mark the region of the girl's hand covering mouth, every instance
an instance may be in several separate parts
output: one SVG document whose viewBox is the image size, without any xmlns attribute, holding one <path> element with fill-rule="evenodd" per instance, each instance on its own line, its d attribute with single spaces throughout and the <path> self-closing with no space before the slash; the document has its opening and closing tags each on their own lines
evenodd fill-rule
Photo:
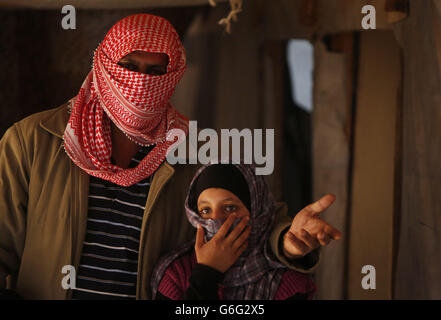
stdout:
<svg viewBox="0 0 441 320">
<path fill-rule="evenodd" d="M 232 213 L 225 221 L 219 230 L 210 241 L 206 242 L 204 237 L 205 233 L 202 226 L 198 225 L 195 244 L 195 249 L 197 261 L 199 263 L 213 268 L 223 273 L 227 271 L 236 261 L 240 255 L 244 252 L 248 244 L 247 240 L 251 231 L 251 227 L 247 225 L 249 221 L 249 217 L 247 216 L 241 219 L 237 226 L 232 229 L 233 224 L 236 219 L 236 214 Z"/>
</svg>

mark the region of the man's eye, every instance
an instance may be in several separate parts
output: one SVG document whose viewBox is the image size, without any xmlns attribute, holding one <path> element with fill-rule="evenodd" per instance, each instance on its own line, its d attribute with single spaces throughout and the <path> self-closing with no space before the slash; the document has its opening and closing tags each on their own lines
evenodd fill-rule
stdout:
<svg viewBox="0 0 441 320">
<path fill-rule="evenodd" d="M 228 205 L 225 207 L 225 211 L 229 213 L 230 213 L 236 210 L 238 208 L 234 205 Z"/>
<path fill-rule="evenodd" d="M 152 75 L 162 75 L 166 73 L 164 70 L 158 69 L 149 69 L 147 72 L 147 74 Z"/>
<path fill-rule="evenodd" d="M 127 63 L 119 63 L 120 66 L 131 71 L 137 71 L 137 67 L 135 65 Z"/>
</svg>

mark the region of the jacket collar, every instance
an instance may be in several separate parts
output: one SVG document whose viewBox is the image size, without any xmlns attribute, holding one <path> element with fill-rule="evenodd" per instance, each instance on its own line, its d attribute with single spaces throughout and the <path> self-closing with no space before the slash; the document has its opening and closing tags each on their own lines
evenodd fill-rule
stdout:
<svg viewBox="0 0 441 320">
<path fill-rule="evenodd" d="M 67 125 L 68 119 L 69 121 L 68 105 L 70 101 L 69 101 L 57 108 L 57 110 L 48 117 L 40 121 L 40 125 L 43 129 L 56 136 L 63 139 L 64 132 Z"/>
</svg>

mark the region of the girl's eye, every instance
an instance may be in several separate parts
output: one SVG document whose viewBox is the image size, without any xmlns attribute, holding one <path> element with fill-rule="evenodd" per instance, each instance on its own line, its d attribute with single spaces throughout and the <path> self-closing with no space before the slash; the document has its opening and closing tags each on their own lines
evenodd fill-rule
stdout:
<svg viewBox="0 0 441 320">
<path fill-rule="evenodd" d="M 199 213 L 202 214 L 207 214 L 211 211 L 210 210 L 209 208 L 204 208 L 200 210 Z"/>
<path fill-rule="evenodd" d="M 225 211 L 228 213 L 230 213 L 236 210 L 238 208 L 234 205 L 228 205 L 225 207 Z"/>
</svg>

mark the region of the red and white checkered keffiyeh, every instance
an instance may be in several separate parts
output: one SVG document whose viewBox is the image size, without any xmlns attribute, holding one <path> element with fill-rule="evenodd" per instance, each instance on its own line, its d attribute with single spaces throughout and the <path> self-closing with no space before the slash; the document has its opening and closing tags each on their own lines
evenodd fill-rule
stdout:
<svg viewBox="0 0 441 320">
<path fill-rule="evenodd" d="M 166 141 L 166 134 L 172 129 L 182 129 L 187 135 L 188 129 L 188 119 L 177 112 L 169 102 L 176 85 L 182 77 L 186 67 L 185 51 L 173 26 L 164 18 L 147 14 L 137 14 L 122 19 L 111 28 L 102 42 L 95 51 L 92 69 L 85 80 L 77 96 L 72 99 L 70 117 L 64 135 L 64 146 L 67 153 L 74 163 L 89 174 L 112 182 L 122 186 L 130 186 L 150 176 L 166 158 L 168 148 L 174 141 Z M 123 169 L 111 163 L 112 146 L 110 120 L 132 140 L 141 145 L 157 144 L 136 168 Z M 128 70 L 118 65 L 118 61 L 127 54 L 136 50 L 168 54 L 169 60 L 166 75 L 148 75 Z"/>
</svg>

